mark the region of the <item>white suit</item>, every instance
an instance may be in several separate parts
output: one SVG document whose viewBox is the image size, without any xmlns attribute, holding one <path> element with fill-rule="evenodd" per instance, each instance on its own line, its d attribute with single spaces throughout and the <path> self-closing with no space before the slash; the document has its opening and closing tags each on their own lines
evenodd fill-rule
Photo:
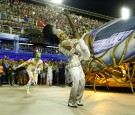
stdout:
<svg viewBox="0 0 135 115">
<path fill-rule="evenodd" d="M 68 39 L 69 40 L 64 40 L 64 43 L 61 43 L 60 46 L 60 51 L 68 58 L 69 64 L 67 65 L 73 81 L 73 84 L 71 90 L 69 99 L 68 103 L 73 105 L 79 102 L 80 104 L 83 94 L 83 93 L 85 86 L 85 78 L 83 70 L 80 62 L 81 60 L 85 60 L 89 59 L 90 55 L 89 49 L 88 48 L 86 44 L 85 44 L 83 39 L 79 39 L 79 41 L 75 39 L 73 40 L 76 41 L 74 43 Z M 73 48 L 69 51 L 62 47 L 62 46 L 67 45 L 71 45 L 71 46 L 76 42 L 79 42 L 78 43 L 78 44 L 75 49 Z"/>
</svg>

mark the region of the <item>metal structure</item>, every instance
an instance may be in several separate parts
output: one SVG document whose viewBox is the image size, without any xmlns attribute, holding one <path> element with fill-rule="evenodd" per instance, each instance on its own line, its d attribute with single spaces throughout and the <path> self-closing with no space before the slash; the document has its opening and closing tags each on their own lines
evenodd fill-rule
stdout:
<svg viewBox="0 0 135 115">
<path fill-rule="evenodd" d="M 57 4 L 53 3 L 49 0 L 37 0 L 39 1 L 35 0 L 31 0 L 31 1 L 39 3 L 44 4 L 50 5 L 58 9 L 58 7 L 60 12 L 60 10 L 63 11 L 61 10 L 66 9 L 70 11 L 83 14 L 97 18 L 99 18 L 107 20 L 111 20 L 116 19 L 114 17 L 110 17 L 110 16 L 103 15 L 96 13 L 84 10 L 78 8 L 72 7 L 65 5 L 61 4 Z"/>
</svg>

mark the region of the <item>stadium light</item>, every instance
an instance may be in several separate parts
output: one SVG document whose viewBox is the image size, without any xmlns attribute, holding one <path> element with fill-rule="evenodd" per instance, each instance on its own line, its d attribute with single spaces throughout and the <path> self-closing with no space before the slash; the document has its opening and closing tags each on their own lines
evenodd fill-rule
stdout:
<svg viewBox="0 0 135 115">
<path fill-rule="evenodd" d="M 121 9 L 121 13 L 122 19 L 128 19 L 129 18 L 130 12 L 128 8 L 124 7 Z"/>
<path fill-rule="evenodd" d="M 18 44 L 27 45 L 34 45 L 32 44 L 24 43 L 20 43 Z"/>
<path fill-rule="evenodd" d="M 61 4 L 62 4 L 62 0 L 51 0 L 52 3 Z"/>
<path fill-rule="evenodd" d="M 47 46 L 46 47 L 54 48 L 58 48 L 60 47 L 54 46 Z"/>
</svg>

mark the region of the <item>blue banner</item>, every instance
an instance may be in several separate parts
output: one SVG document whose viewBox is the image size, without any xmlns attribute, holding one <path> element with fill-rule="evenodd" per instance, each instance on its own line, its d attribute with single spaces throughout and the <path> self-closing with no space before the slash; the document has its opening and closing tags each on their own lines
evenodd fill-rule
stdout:
<svg viewBox="0 0 135 115">
<path fill-rule="evenodd" d="M 94 39 L 95 41 L 108 38 L 114 34 L 114 33 L 125 32 L 123 31 L 134 30 L 135 28 L 135 16 L 131 17 L 130 18 L 126 20 L 118 19 L 111 21 L 100 27 L 90 32 L 90 34 Z"/>
</svg>

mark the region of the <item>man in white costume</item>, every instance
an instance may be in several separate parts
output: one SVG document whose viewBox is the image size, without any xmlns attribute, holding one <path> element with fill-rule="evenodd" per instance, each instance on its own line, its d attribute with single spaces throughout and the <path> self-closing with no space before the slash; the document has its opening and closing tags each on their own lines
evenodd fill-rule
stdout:
<svg viewBox="0 0 135 115">
<path fill-rule="evenodd" d="M 57 43 L 59 44 L 59 48 L 62 53 L 68 58 L 68 63 L 67 68 L 69 71 L 73 81 L 73 83 L 70 94 L 68 102 L 68 106 L 71 107 L 77 108 L 79 106 L 83 106 L 82 102 L 81 104 L 81 98 L 82 100 L 83 93 L 85 86 L 85 78 L 83 70 L 81 65 L 81 61 L 86 60 L 88 60 L 90 57 L 90 53 L 89 49 L 87 45 L 89 43 L 87 37 L 88 37 L 88 33 L 84 34 L 81 38 L 77 32 L 76 27 L 70 18 L 70 16 L 69 14 L 65 14 L 69 22 L 72 29 L 74 35 L 74 39 L 69 39 L 69 38 L 63 31 L 59 29 L 55 29 L 52 25 L 48 25 L 44 27 L 43 32 L 44 32 L 44 36 L 46 39 L 47 37 L 49 41 L 53 43 Z M 50 36 L 52 37 L 49 37 Z"/>
<path fill-rule="evenodd" d="M 85 49 L 86 44 L 82 45 L 84 43 L 82 42 L 77 42 L 73 45 L 72 46 L 73 42 L 74 41 L 67 40 L 69 39 L 65 37 L 65 40 L 61 41 L 59 48 L 62 53 L 68 58 L 68 63 L 67 68 L 68 68 L 73 81 L 73 84 L 71 89 L 70 96 L 68 102 L 68 106 L 72 107 L 77 108 L 77 106 L 83 106 L 82 102 L 81 104 L 81 98 L 82 100 L 83 93 L 85 86 L 85 77 L 80 61 L 84 60 L 87 56 L 88 59 L 90 56 L 89 49 L 86 47 Z M 70 50 L 66 49 L 66 44 L 65 46 L 63 45 L 67 43 L 69 45 L 71 45 L 71 48 Z M 83 55 L 84 51 L 86 55 L 87 54 L 86 56 L 85 54 L 85 58 Z M 61 35 L 64 33 L 60 33 L 62 34 L 58 37 L 60 37 L 65 35 Z M 76 48 L 79 47 L 79 50 Z M 81 53 L 82 51 L 83 53 Z M 71 44 L 70 43 L 71 41 Z"/>
</svg>

